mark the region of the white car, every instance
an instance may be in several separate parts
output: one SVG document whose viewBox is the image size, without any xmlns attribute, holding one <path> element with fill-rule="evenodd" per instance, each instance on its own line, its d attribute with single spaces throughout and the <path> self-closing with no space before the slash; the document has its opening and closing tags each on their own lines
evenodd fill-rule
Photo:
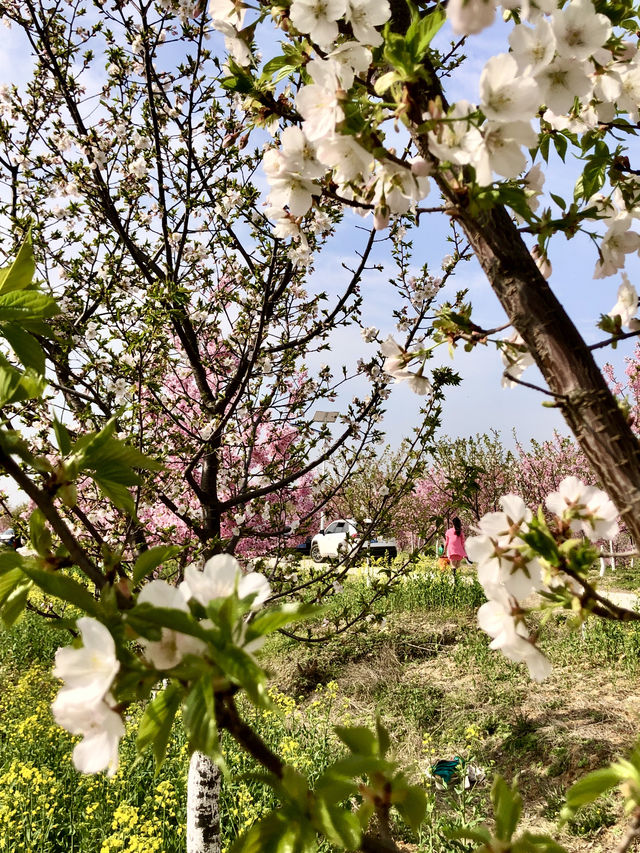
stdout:
<svg viewBox="0 0 640 853">
<path fill-rule="evenodd" d="M 340 519 L 331 523 L 323 530 L 314 536 L 311 542 L 311 557 L 316 563 L 331 558 L 342 558 L 358 547 L 362 538 L 354 519 Z M 363 543 L 361 549 L 361 554 L 376 557 L 388 556 L 394 558 L 397 554 L 397 546 L 394 539 L 387 539 L 381 540 L 373 537 Z"/>
</svg>

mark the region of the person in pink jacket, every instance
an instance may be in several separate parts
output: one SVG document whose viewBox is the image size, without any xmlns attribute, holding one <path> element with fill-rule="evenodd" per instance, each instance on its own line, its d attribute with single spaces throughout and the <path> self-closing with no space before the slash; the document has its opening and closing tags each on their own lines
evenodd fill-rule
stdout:
<svg viewBox="0 0 640 853">
<path fill-rule="evenodd" d="M 447 557 L 452 565 L 454 577 L 456 576 L 456 570 L 462 559 L 468 559 L 465 548 L 465 540 L 460 519 L 456 516 L 452 522 L 453 526 L 446 531 L 445 538 L 445 552 Z"/>
</svg>

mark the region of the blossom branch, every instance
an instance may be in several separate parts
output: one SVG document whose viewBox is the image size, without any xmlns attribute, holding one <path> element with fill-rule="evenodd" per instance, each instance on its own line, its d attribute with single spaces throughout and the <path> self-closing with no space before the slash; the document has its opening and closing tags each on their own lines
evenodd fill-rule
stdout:
<svg viewBox="0 0 640 853">
<path fill-rule="evenodd" d="M 43 490 L 39 489 L 4 449 L 0 448 L 0 465 L 15 482 L 39 508 L 68 551 L 72 560 L 95 585 L 97 589 L 102 589 L 106 583 L 106 578 L 89 557 L 77 541 L 58 512 L 51 497 Z"/>
</svg>

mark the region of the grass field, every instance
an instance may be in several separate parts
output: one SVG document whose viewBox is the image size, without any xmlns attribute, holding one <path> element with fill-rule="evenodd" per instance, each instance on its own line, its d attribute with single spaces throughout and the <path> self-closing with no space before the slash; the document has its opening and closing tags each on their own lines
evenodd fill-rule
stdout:
<svg viewBox="0 0 640 853">
<path fill-rule="evenodd" d="M 562 804 L 562 793 L 572 781 L 629 748 L 637 732 L 640 707 L 640 628 L 592 621 L 583 632 L 568 633 L 561 619 L 551 626 L 542 645 L 555 666 L 552 676 L 541 686 L 529 681 L 525 670 L 488 649 L 488 639 L 475 627 L 475 611 L 484 598 L 469 569 L 468 577 L 454 585 L 447 575 L 418 574 L 398 586 L 361 627 L 321 643 L 302 644 L 278 635 L 266 650 L 280 712 L 257 721 L 270 743 L 312 779 L 341 750 L 331 728 L 334 723 L 372 722 L 378 714 L 390 730 L 396 755 L 428 789 L 430 818 L 418 837 L 402 836 L 409 849 L 422 851 L 462 849 L 442 835 L 449 826 L 489 819 L 488 794 L 493 773 L 519 777 L 525 801 L 525 824 L 551 831 Z M 156 778 L 150 758 L 136 759 L 131 735 L 124 742 L 121 767 L 115 778 L 77 776 L 70 762 L 72 739 L 53 724 L 48 707 L 56 687 L 49 673 L 55 647 L 66 640 L 28 615 L 11 631 L 0 635 L 0 852 L 5 853 L 176 853 L 183 850 L 187 753 L 178 727 L 171 742 L 167 762 Z M 252 765 L 232 744 L 225 744 L 235 780 L 224 786 L 222 811 L 223 847 L 273 803 L 257 783 L 239 779 Z M 613 797 L 581 812 L 560 838 L 569 850 L 610 851 L 618 832 L 619 804 Z M 459 756 L 485 768 L 489 781 L 467 792 L 460 787 L 437 792 L 427 774 L 435 759 Z M 327 614 L 355 611 L 367 590 L 364 579 L 347 582 Z"/>
</svg>

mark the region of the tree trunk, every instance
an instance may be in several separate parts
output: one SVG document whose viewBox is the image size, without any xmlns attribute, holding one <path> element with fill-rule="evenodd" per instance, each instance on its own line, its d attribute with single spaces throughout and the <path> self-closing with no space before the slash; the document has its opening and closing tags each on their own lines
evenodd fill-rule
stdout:
<svg viewBox="0 0 640 853">
<path fill-rule="evenodd" d="M 221 853 L 220 826 L 219 799 L 221 784 L 221 773 L 216 764 L 204 754 L 196 751 L 192 754 L 189 766 L 187 797 L 187 853 Z"/>
<path fill-rule="evenodd" d="M 436 172 L 434 178 L 451 207 L 451 212 L 460 223 L 492 287 L 514 327 L 523 338 L 567 422 L 603 487 L 614 501 L 631 536 L 637 540 L 640 535 L 640 445 L 586 344 L 539 270 L 507 210 L 499 204 L 488 210 L 472 212 L 469 208 L 467 194 L 459 188 L 453 175 Z M 407 85 L 408 112 L 414 128 L 421 124 L 431 99 L 442 93 L 434 74 L 430 86 L 422 82 Z M 420 152 L 427 161 L 438 163 L 429 152 L 426 135 L 414 131 L 413 135 Z"/>
<path fill-rule="evenodd" d="M 513 222 L 504 208 L 498 207 L 473 218 L 463 213 L 462 225 L 493 288 L 510 319 L 531 352 L 569 426 L 603 486 L 614 501 L 631 535 L 637 537 L 640 532 L 640 445 L 585 342 L 538 270 Z"/>
</svg>

